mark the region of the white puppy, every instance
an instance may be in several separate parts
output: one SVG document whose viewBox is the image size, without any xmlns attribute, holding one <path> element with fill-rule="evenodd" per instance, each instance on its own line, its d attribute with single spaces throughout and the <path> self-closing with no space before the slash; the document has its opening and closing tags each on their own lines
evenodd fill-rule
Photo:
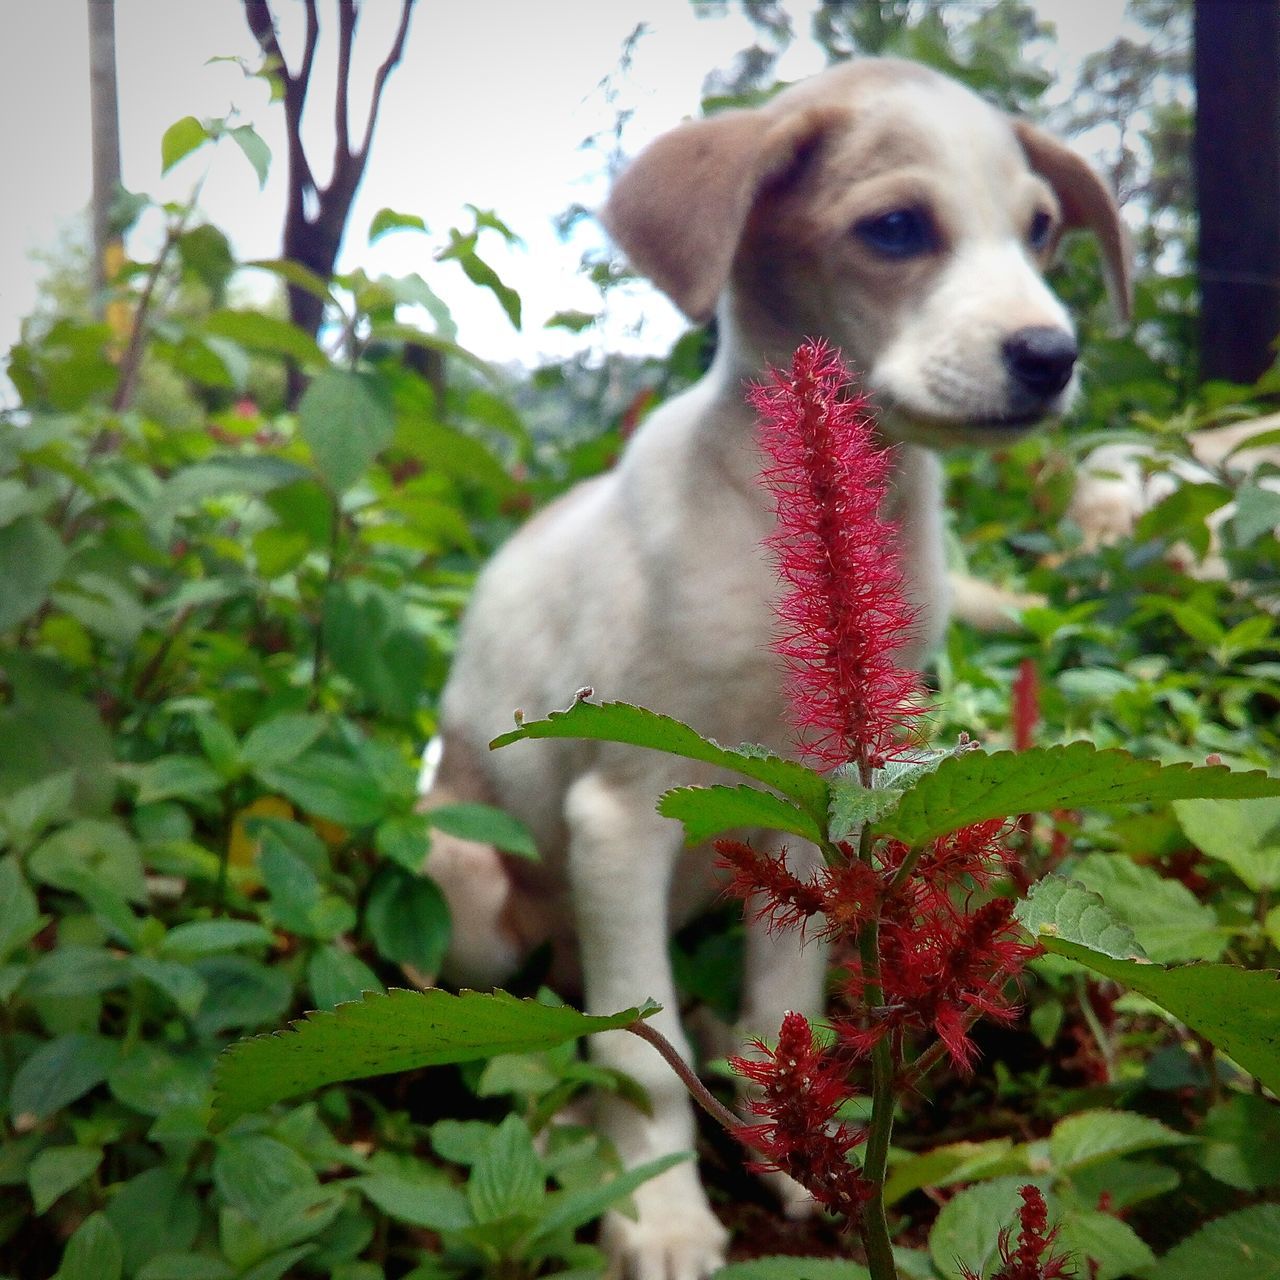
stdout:
<svg viewBox="0 0 1280 1280">
<path fill-rule="evenodd" d="M 489 754 L 486 742 L 509 726 L 515 707 L 534 715 L 568 703 L 580 686 L 673 715 L 726 743 L 752 741 L 789 749 L 778 665 L 769 648 L 776 577 L 760 545 L 772 526 L 744 387 L 770 364 L 786 364 L 802 339 L 822 336 L 843 351 L 881 407 L 885 430 L 900 442 L 892 498 L 909 592 L 920 613 L 918 639 L 905 661 L 918 662 L 936 642 L 948 617 L 939 463 L 928 446 L 1006 441 L 1065 408 L 1073 393 L 1076 346 L 1070 319 L 1040 276 L 1064 227 L 1087 227 L 1100 238 L 1113 295 L 1124 312 L 1130 288 L 1124 235 L 1110 194 L 1083 161 L 1036 128 L 1009 119 L 961 86 L 916 64 L 871 58 L 842 65 L 785 91 L 767 105 L 684 124 L 649 146 L 620 178 L 604 219 L 629 258 L 696 321 L 717 315 L 721 343 L 709 374 L 646 421 L 612 472 L 580 485 L 524 526 L 479 579 L 442 706 L 443 761 L 424 806 L 473 799 L 504 806 L 530 826 L 544 855 L 540 865 L 508 863 L 488 848 L 437 835 L 426 869 L 445 889 L 456 923 L 448 976 L 470 986 L 501 982 L 531 946 L 551 938 L 563 974 L 579 959 L 588 1009 L 611 1012 L 651 996 L 665 1006 L 656 1023 L 687 1054 L 668 957 L 668 932 L 715 891 L 707 851 L 682 849 L 680 827 L 653 811 L 663 789 L 697 780 L 689 764 L 660 755 L 594 743 L 538 742 Z M 721 1262 L 725 1237 L 690 1162 L 646 1184 L 635 1196 L 638 1218 L 610 1218 L 605 1239 L 621 1269 L 643 1280 L 695 1280 Z M 694 1145 L 693 1115 L 681 1085 L 648 1044 L 621 1032 L 598 1038 L 592 1051 L 648 1089 L 651 1116 L 613 1098 L 603 1101 L 601 1122 L 629 1166 Z M 749 935 L 743 1018 L 746 1029 L 772 1036 L 786 1010 L 821 1008 L 822 951 L 758 929 Z"/>
</svg>

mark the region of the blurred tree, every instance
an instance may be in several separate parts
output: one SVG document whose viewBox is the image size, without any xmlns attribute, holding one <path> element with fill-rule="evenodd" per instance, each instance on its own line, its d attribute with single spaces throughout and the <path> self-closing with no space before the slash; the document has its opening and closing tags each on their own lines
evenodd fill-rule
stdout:
<svg viewBox="0 0 1280 1280">
<path fill-rule="evenodd" d="M 1273 345 L 1280 328 L 1280 73 L 1280 4 L 1275 0 L 1195 0 L 1195 74 L 1197 105 L 1194 155 L 1199 217 L 1199 264 L 1201 295 L 1201 373 L 1204 378 L 1251 384 L 1274 363 Z"/>
<path fill-rule="evenodd" d="M 359 0 L 338 0 L 338 60 L 334 106 L 335 139 L 330 180 L 321 187 L 301 141 L 302 120 L 311 84 L 320 26 L 316 0 L 306 0 L 306 32 L 303 52 L 296 71 L 290 71 L 284 57 L 268 0 L 244 0 L 245 17 L 267 60 L 267 72 L 279 82 L 288 133 L 288 193 L 282 252 L 284 257 L 309 269 L 323 280 L 331 276 L 354 198 L 363 176 L 386 80 L 402 56 L 414 0 L 402 0 L 399 21 L 391 48 L 375 74 L 363 137 L 353 146 L 349 115 L 353 42 L 361 9 Z M 291 284 L 288 291 L 292 322 L 315 336 L 323 318 L 323 300 L 314 293 Z M 296 400 L 303 382 L 296 369 L 290 376 L 290 400 Z"/>
<path fill-rule="evenodd" d="M 118 227 L 113 226 L 112 212 L 120 186 L 120 155 L 115 45 L 115 0 L 87 0 L 89 42 L 92 176 L 91 214 L 93 255 L 94 311 L 101 317 L 104 312 L 106 284 L 118 268 L 123 256 Z"/>
</svg>

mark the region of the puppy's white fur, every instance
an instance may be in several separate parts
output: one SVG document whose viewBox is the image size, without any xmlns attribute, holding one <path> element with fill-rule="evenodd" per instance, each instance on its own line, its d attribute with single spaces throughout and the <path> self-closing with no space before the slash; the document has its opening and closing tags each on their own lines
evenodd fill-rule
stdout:
<svg viewBox="0 0 1280 1280">
<path fill-rule="evenodd" d="M 803 338 L 822 336 L 841 348 L 881 404 L 885 429 L 899 441 L 891 499 L 910 597 L 919 610 L 918 634 L 902 661 L 919 662 L 939 638 L 948 614 L 939 462 L 928 446 L 1002 440 L 1065 407 L 1074 385 L 1031 399 L 1011 378 L 1003 344 L 1028 326 L 1071 333 L 1068 315 L 1040 277 L 1052 244 L 1030 248 L 1027 233 L 1036 210 L 1099 235 L 1117 298 L 1128 296 L 1123 234 L 1110 196 L 1085 164 L 1037 129 L 1014 123 L 954 82 L 908 62 L 866 59 L 833 69 L 782 94 L 765 107 L 688 123 L 657 140 L 620 179 L 604 217 L 629 258 L 696 320 L 717 314 L 721 344 L 709 374 L 646 421 L 614 471 L 574 489 L 514 536 L 479 579 L 442 706 L 443 761 L 425 806 L 466 798 L 500 804 L 527 822 L 544 856 L 539 866 L 509 864 L 490 848 L 438 836 L 426 868 L 448 895 L 456 924 L 450 977 L 475 986 L 500 981 L 532 944 L 550 937 L 563 975 L 580 965 L 588 1009 L 604 1013 L 652 996 L 665 1007 L 656 1024 L 687 1054 L 667 952 L 669 930 L 706 902 L 714 887 L 706 850 L 683 850 L 678 825 L 655 815 L 654 801 L 665 788 L 698 780 L 687 762 L 605 744 L 550 742 L 486 752 L 517 706 L 537 715 L 565 702 L 579 686 L 669 713 L 726 742 L 754 741 L 789 749 L 777 663 L 769 649 L 776 575 L 760 546 L 772 523 L 760 490 L 753 418 L 742 394 L 770 363 L 783 365 Z M 605 1239 L 620 1267 L 641 1280 L 696 1280 L 721 1262 L 725 1237 L 689 1162 L 642 1186 L 635 1219 L 613 1215 Z M 595 1040 L 596 1057 L 636 1078 L 651 1096 L 651 1116 L 613 1098 L 603 1100 L 601 1122 L 629 1166 L 694 1145 L 693 1117 L 682 1087 L 649 1046 L 621 1031 Z M 748 936 L 744 1027 L 770 1035 L 786 1010 L 821 1008 L 823 951 L 758 929 Z M 902 208 L 926 211 L 937 240 L 929 252 L 897 261 L 875 251 L 853 227 Z M 814 850 L 792 849 L 798 864 L 813 859 Z"/>
</svg>

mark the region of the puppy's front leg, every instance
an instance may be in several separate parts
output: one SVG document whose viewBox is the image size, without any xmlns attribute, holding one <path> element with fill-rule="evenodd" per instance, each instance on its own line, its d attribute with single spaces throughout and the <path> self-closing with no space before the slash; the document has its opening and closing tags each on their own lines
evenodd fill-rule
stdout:
<svg viewBox="0 0 1280 1280">
<path fill-rule="evenodd" d="M 688 1061 L 691 1054 L 677 1015 L 677 999 L 668 956 L 668 904 L 671 876 L 681 844 L 679 827 L 654 813 L 652 789 L 614 781 L 597 772 L 580 778 L 569 790 L 565 807 L 570 831 L 569 869 L 580 940 L 587 1008 L 591 1013 L 613 1012 L 651 996 L 664 1006 L 653 1022 Z M 727 1234 L 712 1212 L 692 1159 L 645 1183 L 635 1194 L 636 1220 L 615 1212 L 606 1219 L 602 1236 L 616 1273 L 634 1280 L 700 1280 L 722 1265 Z M 653 1113 L 647 1116 L 614 1095 L 601 1099 L 600 1122 L 628 1168 L 673 1152 L 694 1150 L 695 1130 L 691 1104 L 682 1084 L 653 1048 L 628 1032 L 612 1032 L 592 1038 L 593 1053 L 601 1064 L 628 1074 L 647 1091 Z"/>
</svg>

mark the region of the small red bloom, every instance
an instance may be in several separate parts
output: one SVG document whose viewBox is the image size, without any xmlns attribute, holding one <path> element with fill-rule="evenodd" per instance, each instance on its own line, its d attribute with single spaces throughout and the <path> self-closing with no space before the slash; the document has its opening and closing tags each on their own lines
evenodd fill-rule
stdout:
<svg viewBox="0 0 1280 1280">
<path fill-rule="evenodd" d="M 1011 1248 L 1012 1229 L 1000 1231 L 998 1247 L 1002 1264 L 990 1280 L 1058 1280 L 1076 1275 L 1067 1256 L 1051 1252 L 1059 1233 L 1059 1228 L 1047 1229 L 1048 1217 L 1047 1206 L 1042 1193 L 1034 1184 L 1021 1187 L 1019 1193 L 1023 1201 L 1019 1214 L 1020 1231 L 1016 1248 Z M 962 1264 L 961 1271 L 966 1280 L 979 1280 L 977 1274 Z"/>
<path fill-rule="evenodd" d="M 776 611 L 783 628 L 773 646 L 788 668 L 787 691 L 799 747 L 827 768 L 855 761 L 865 783 L 870 770 L 900 751 L 901 730 L 923 712 L 918 673 L 896 665 L 895 655 L 910 633 L 914 615 L 905 602 L 903 579 L 895 550 L 896 526 L 879 514 L 888 486 L 892 454 L 876 444 L 867 398 L 847 395 L 851 376 L 837 354 L 821 341 L 805 343 L 796 351 L 790 371 L 772 370 L 770 382 L 753 388 L 749 398 L 761 417 L 761 446 L 771 460 L 761 477 L 775 497 L 778 529 L 765 543 L 776 557 L 779 576 L 787 589 Z"/>
<path fill-rule="evenodd" d="M 719 839 L 714 842 L 719 867 L 732 871 L 733 875 L 725 893 L 743 900 L 755 921 L 768 916 L 770 931 L 797 926 L 803 928 L 809 918 L 824 909 L 824 897 L 821 885 L 815 880 L 803 881 L 787 868 L 785 847 L 774 854 L 760 851 L 743 842 L 730 839 Z"/>
<path fill-rule="evenodd" d="M 858 1168 L 847 1160 L 847 1153 L 862 1142 L 866 1136 L 834 1121 L 835 1112 L 850 1094 L 839 1062 L 814 1042 L 812 1029 L 803 1015 L 793 1012 L 786 1014 L 774 1050 L 757 1041 L 753 1046 L 759 1057 L 729 1059 L 734 1070 L 760 1087 L 760 1096 L 750 1104 L 753 1112 L 767 1121 L 757 1126 L 744 1126 L 736 1136 L 767 1158 L 751 1166 L 756 1171 L 781 1170 L 795 1179 L 820 1203 L 853 1224 L 872 1189 Z"/>
</svg>

